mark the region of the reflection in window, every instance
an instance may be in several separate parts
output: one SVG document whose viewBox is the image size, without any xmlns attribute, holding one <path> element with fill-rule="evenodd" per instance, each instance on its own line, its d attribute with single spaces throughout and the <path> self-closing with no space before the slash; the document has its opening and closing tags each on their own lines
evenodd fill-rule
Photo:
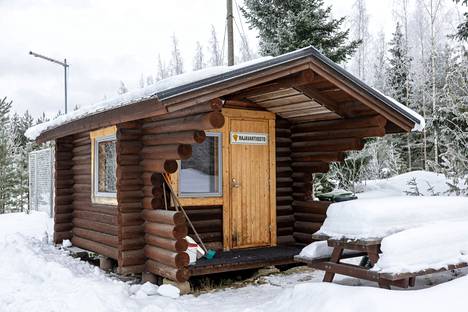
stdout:
<svg viewBox="0 0 468 312">
<path fill-rule="evenodd" d="M 97 193 L 116 193 L 116 143 L 115 138 L 104 138 L 96 140 L 97 149 L 96 154 L 96 162 L 97 166 L 96 170 L 97 174 L 97 179 L 96 183 L 97 187 Z"/>
<path fill-rule="evenodd" d="M 221 187 L 221 172 L 222 168 L 221 157 L 221 133 L 207 133 L 206 140 L 201 144 L 196 144 L 192 145 L 192 156 L 190 159 L 181 161 L 180 181 L 180 195 L 188 197 L 191 196 L 219 196 L 222 194 Z"/>
</svg>

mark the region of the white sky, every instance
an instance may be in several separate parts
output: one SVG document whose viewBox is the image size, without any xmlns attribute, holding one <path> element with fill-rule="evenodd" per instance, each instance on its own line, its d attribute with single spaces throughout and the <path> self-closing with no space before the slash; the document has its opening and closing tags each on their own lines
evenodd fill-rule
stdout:
<svg viewBox="0 0 468 312">
<path fill-rule="evenodd" d="M 130 89 L 137 87 L 141 74 L 150 75 L 156 72 L 157 54 L 161 53 L 163 59 L 169 60 L 170 38 L 174 32 L 177 36 L 185 61 L 185 70 L 191 70 L 193 53 L 197 39 L 206 47 L 210 36 L 210 24 L 216 25 L 219 41 L 223 39 L 225 16 L 225 0 L 219 0 L 98 0 L 63 1 L 57 0 L 0 0 L 0 98 L 5 96 L 14 101 L 13 110 L 22 113 L 27 109 L 36 117 L 43 112 L 53 117 L 60 108 L 63 112 L 63 69 L 58 65 L 34 58 L 28 54 L 29 50 L 62 60 L 65 56 L 70 64 L 69 85 L 69 107 L 89 105 L 106 97 L 115 97 L 121 80 L 125 82 Z M 367 0 L 368 11 L 371 16 L 369 30 L 375 34 L 382 28 L 389 34 L 393 28 L 393 4 L 395 0 Z M 328 4 L 333 5 L 333 16 L 338 17 L 350 14 L 354 0 L 324 0 Z M 252 44 L 256 44 L 255 33 L 244 26 Z"/>
</svg>

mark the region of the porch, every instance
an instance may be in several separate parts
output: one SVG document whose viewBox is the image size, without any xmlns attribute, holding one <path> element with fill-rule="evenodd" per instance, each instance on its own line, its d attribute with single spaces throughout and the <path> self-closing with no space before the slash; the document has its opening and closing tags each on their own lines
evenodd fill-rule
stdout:
<svg viewBox="0 0 468 312">
<path fill-rule="evenodd" d="M 196 276 L 242 270 L 259 268 L 268 266 L 292 264 L 294 263 L 294 256 L 298 254 L 302 248 L 301 246 L 278 246 L 274 247 L 256 248 L 244 249 L 240 249 L 228 251 L 222 251 L 217 253 L 214 259 L 210 260 L 203 258 L 198 260 L 195 264 L 188 267 L 191 276 Z"/>
</svg>

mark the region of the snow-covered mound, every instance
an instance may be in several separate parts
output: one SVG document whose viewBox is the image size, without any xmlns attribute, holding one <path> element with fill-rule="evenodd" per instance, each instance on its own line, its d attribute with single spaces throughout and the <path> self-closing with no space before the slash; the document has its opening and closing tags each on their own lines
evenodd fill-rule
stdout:
<svg viewBox="0 0 468 312">
<path fill-rule="evenodd" d="M 376 265 L 373 269 L 378 271 L 395 273 L 408 272 L 415 272 L 426 269 L 440 269 L 450 265 L 468 262 L 468 222 L 440 222 L 440 223 L 424 226 L 403 231 L 389 236 L 383 239 L 381 245 L 382 254 Z"/>
<path fill-rule="evenodd" d="M 39 212 L 33 211 L 29 214 L 23 213 L 18 213 L 0 214 L 0 240 L 12 234 L 20 233 L 26 236 L 32 237 L 39 239 L 51 238 L 53 234 L 53 220 L 44 212 Z"/>
<path fill-rule="evenodd" d="M 365 181 L 363 184 L 364 189 L 362 193 L 357 194 L 359 198 L 378 198 L 384 196 L 386 197 L 391 196 L 402 196 L 407 194 L 405 192 L 410 190 L 408 183 L 414 179 L 421 195 L 428 196 L 434 195 L 434 193 L 440 195 L 445 195 L 445 193 L 449 188 L 446 182 L 450 182 L 448 178 L 444 175 L 433 172 L 419 170 L 406 173 L 386 179 L 372 180 Z M 460 183 L 460 187 L 464 186 Z"/>
<path fill-rule="evenodd" d="M 366 311 L 379 312 L 412 311 L 437 312 L 444 311 L 466 311 L 466 289 L 468 289 L 468 275 L 449 282 L 426 289 L 406 291 L 395 291 L 369 287 L 344 286 L 333 283 L 311 283 L 301 284 L 285 291 L 273 301 L 265 303 L 260 311 L 319 312 L 335 312 L 339 311 L 354 312 L 362 312 Z"/>
<path fill-rule="evenodd" d="M 337 203 L 330 205 L 327 212 L 327 216 L 321 228 L 317 233 L 339 238 L 343 237 L 360 239 L 381 238 L 408 229 L 431 223 L 442 221 L 468 221 L 468 197 L 454 197 L 442 196 L 420 197 L 403 196 L 399 197 L 387 197 L 381 198 L 356 200 Z"/>
</svg>

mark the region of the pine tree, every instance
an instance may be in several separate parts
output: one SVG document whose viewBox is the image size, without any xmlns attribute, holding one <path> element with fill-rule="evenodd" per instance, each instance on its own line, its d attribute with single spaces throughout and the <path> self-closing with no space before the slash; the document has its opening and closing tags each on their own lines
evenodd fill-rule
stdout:
<svg viewBox="0 0 468 312">
<path fill-rule="evenodd" d="M 375 57 L 373 67 L 373 81 L 372 85 L 377 89 L 382 92 L 386 94 L 387 92 L 387 81 L 386 76 L 387 62 L 386 55 L 387 51 L 387 47 L 385 39 L 385 35 L 383 31 L 378 34 L 378 38 L 376 42 L 375 53 Z"/>
<path fill-rule="evenodd" d="M 193 70 L 196 71 L 202 69 L 206 67 L 205 59 L 203 51 L 203 47 L 199 41 L 197 41 L 196 44 L 195 53 L 193 61 Z"/>
<path fill-rule="evenodd" d="M 12 136 L 10 134 L 9 115 L 12 104 L 12 102 L 8 101 L 6 97 L 0 100 L 0 214 L 9 212 L 11 203 L 11 196 L 13 192 L 15 173 L 14 171 L 12 150 L 13 144 Z"/>
<path fill-rule="evenodd" d="M 155 80 L 157 81 L 162 80 L 170 76 L 170 74 L 166 66 L 166 63 L 162 61 L 161 55 L 159 54 L 158 53 L 157 68 L 157 72 Z"/>
<path fill-rule="evenodd" d="M 399 22 L 398 22 L 392 39 L 389 44 L 390 45 L 388 62 L 389 64 L 385 75 L 388 77 L 387 83 L 390 95 L 398 101 L 408 107 L 412 108 L 411 98 L 413 90 L 412 89 L 411 66 L 412 59 L 409 55 L 408 47 Z M 402 149 L 405 145 L 406 153 L 405 162 L 407 166 L 407 170 L 412 170 L 412 133 L 395 136 L 397 146 Z"/>
<path fill-rule="evenodd" d="M 240 55 L 239 60 L 241 62 L 246 62 L 251 60 L 254 59 L 254 54 L 250 47 L 247 36 L 246 36 L 245 33 L 241 34 L 240 35 L 240 39 L 239 52 L 238 54 Z"/>
<path fill-rule="evenodd" d="M 120 95 L 124 94 L 128 92 L 128 89 L 123 81 L 120 81 L 120 85 L 118 91 L 116 92 Z"/>
<path fill-rule="evenodd" d="M 209 64 L 212 66 L 220 66 L 223 64 L 223 60 L 222 51 L 219 45 L 219 42 L 217 36 L 216 30 L 214 26 L 215 25 L 211 25 L 211 36 L 209 42 L 209 47 L 210 55 Z"/>
<path fill-rule="evenodd" d="M 457 31 L 454 37 L 461 41 L 467 41 L 468 39 L 468 12 L 464 12 L 466 13 L 463 13 L 464 19 L 457 27 Z M 468 0 L 452 0 L 456 3 L 460 3 L 465 6 L 468 6 Z"/>
<path fill-rule="evenodd" d="M 446 62 L 442 69 L 445 74 L 440 100 L 439 110 L 436 122 L 440 130 L 440 150 L 441 166 L 444 173 L 453 179 L 452 185 L 457 185 L 464 180 L 466 187 L 464 191 L 468 196 L 468 153 L 467 151 L 468 141 L 468 57 L 464 49 L 455 52 L 451 47 L 446 47 L 444 55 Z"/>
<path fill-rule="evenodd" d="M 278 55 L 311 45 L 319 49 L 327 56 L 335 62 L 341 62 L 346 60 L 356 49 L 360 42 L 356 41 L 348 42 L 349 30 L 341 30 L 345 18 L 335 19 L 331 17 L 331 7 L 324 7 L 324 0 L 292 0 L 288 1 L 278 0 L 244 0 L 245 7 L 241 9 L 243 14 L 252 27 L 259 31 L 260 43 L 260 52 L 264 55 Z"/>
<path fill-rule="evenodd" d="M 173 34 L 171 38 L 172 47 L 171 48 L 171 59 L 170 64 L 169 71 L 172 76 L 177 75 L 184 73 L 184 68 L 183 61 L 179 47 L 178 41 L 175 34 Z"/>
<path fill-rule="evenodd" d="M 144 88 L 145 86 L 145 79 L 143 73 L 140 75 L 140 78 L 138 84 L 140 88 Z"/>
<path fill-rule="evenodd" d="M 154 84 L 154 79 L 152 75 L 148 75 L 146 78 L 146 85 L 148 86 Z"/>
</svg>

